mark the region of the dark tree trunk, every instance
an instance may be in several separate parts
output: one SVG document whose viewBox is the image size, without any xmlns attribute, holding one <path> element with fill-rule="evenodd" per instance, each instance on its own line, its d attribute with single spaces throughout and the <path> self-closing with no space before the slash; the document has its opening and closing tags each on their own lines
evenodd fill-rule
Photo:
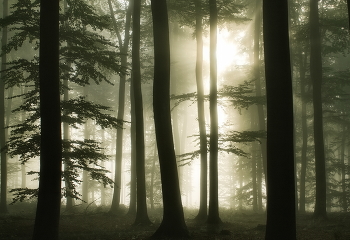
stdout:
<svg viewBox="0 0 350 240">
<path fill-rule="evenodd" d="M 59 222 L 60 214 L 61 188 L 62 141 L 61 138 L 61 118 L 59 76 L 59 0 L 41 0 L 40 7 L 40 37 L 39 60 L 40 100 L 41 130 L 40 174 L 38 200 L 33 235 L 33 240 L 45 240 L 50 239 L 54 240 L 58 239 Z"/>
<path fill-rule="evenodd" d="M 199 211 L 195 219 L 201 221 L 206 220 L 207 216 L 207 176 L 208 172 L 207 159 L 207 141 L 205 121 L 204 102 L 204 97 L 203 76 L 202 72 L 203 66 L 203 39 L 202 35 L 203 30 L 202 23 L 203 19 L 202 8 L 201 0 L 195 0 L 196 16 L 196 39 L 197 45 L 196 68 L 196 75 L 197 97 L 198 119 L 200 139 L 200 202 Z"/>
<path fill-rule="evenodd" d="M 154 49 L 154 72 L 153 95 L 153 103 L 155 127 L 158 152 L 161 175 L 163 202 L 163 221 L 152 237 L 163 239 L 167 237 L 174 237 L 181 238 L 189 235 L 184 219 L 184 215 L 182 206 L 178 175 L 171 123 L 170 100 L 170 57 L 169 34 L 168 17 L 166 0 L 152 0 L 151 3 L 153 23 Z"/>
<path fill-rule="evenodd" d="M 7 156 L 6 151 L 1 151 L 1 190 L 0 209 L 0 213 L 8 213 L 7 204 Z M 1 72 L 0 79 L 0 149 L 5 146 L 5 113 L 5 85 L 4 81 L 5 73 Z M 4 47 L 7 43 L 7 26 L 2 29 L 2 42 L 1 46 Z M 3 53 L 1 60 L 1 68 L 0 70 L 3 71 L 6 69 L 7 55 Z M 8 15 L 8 0 L 3 0 L 3 18 Z"/>
<path fill-rule="evenodd" d="M 129 209 L 127 215 L 136 215 L 136 187 L 137 189 L 136 182 L 136 143 L 135 122 L 135 105 L 133 85 L 133 81 L 130 81 L 130 102 L 131 108 L 130 106 L 131 124 L 130 130 L 131 150 L 131 158 L 130 175 L 131 179 L 130 180 L 130 198 Z"/>
<path fill-rule="evenodd" d="M 110 214 L 116 214 L 119 208 L 120 200 L 121 182 L 122 170 L 123 148 L 123 138 L 124 128 L 122 127 L 117 128 L 116 145 L 115 170 L 113 198 L 110 210 Z M 109 8 L 115 33 L 116 33 L 121 51 L 121 66 L 127 68 L 127 57 L 129 42 L 129 33 L 131 22 L 131 16 L 133 0 L 129 1 L 128 9 L 126 15 L 125 30 L 124 43 L 122 39 L 120 32 L 118 28 L 116 19 L 115 18 L 111 0 L 108 1 Z M 117 117 L 120 121 L 124 119 L 125 101 L 125 89 L 126 75 L 121 73 L 119 82 L 118 105 L 118 113 Z"/>
<path fill-rule="evenodd" d="M 257 212 L 258 208 L 257 190 L 257 170 L 256 166 L 257 162 L 256 145 L 256 144 L 254 141 L 252 144 L 252 158 L 251 156 L 252 163 L 251 161 L 252 167 L 252 188 L 253 194 L 252 192 L 253 202 L 252 200 L 253 210 L 255 212 Z"/>
<path fill-rule="evenodd" d="M 300 183 L 300 187 L 299 211 L 301 213 L 305 213 L 305 182 L 307 166 L 307 144 L 308 138 L 306 108 L 306 86 L 305 71 L 306 73 L 305 67 L 307 55 L 305 53 L 304 56 L 300 53 L 300 62 L 299 60 L 300 68 L 300 85 L 302 105 L 301 108 L 301 118 L 302 124 L 301 128 L 302 132 L 302 138 L 301 161 Z"/>
<path fill-rule="evenodd" d="M 143 105 L 141 83 L 140 51 L 140 22 L 141 4 L 141 0 L 134 0 L 133 13 L 133 24 L 132 47 L 132 63 L 133 79 L 132 77 L 134 91 L 135 109 L 135 113 L 136 151 L 136 169 L 137 191 L 136 198 L 137 196 L 137 206 L 136 217 L 134 225 L 146 224 L 150 224 L 151 222 L 148 217 L 147 211 L 146 194 L 145 171 L 145 154 L 144 131 Z"/>
<path fill-rule="evenodd" d="M 255 9 L 256 13 L 255 17 L 254 44 L 254 70 L 255 84 L 256 96 L 260 97 L 262 94 L 261 88 L 262 90 L 260 75 L 260 46 L 261 24 L 261 1 L 257 0 Z M 266 130 L 266 126 L 264 109 L 262 104 L 258 104 L 257 106 L 258 116 L 258 122 L 259 130 L 264 131 Z M 262 138 L 261 140 L 260 138 L 261 143 L 260 145 L 263 164 L 263 168 L 265 179 L 265 183 L 266 181 L 266 164 L 267 160 L 266 151 L 266 139 Z"/>
<path fill-rule="evenodd" d="M 290 59 L 289 45 L 288 12 L 288 0 L 282 0 L 278 1 L 270 0 L 263 0 L 263 22 L 265 65 L 267 100 L 267 219 L 265 239 L 296 239 L 295 193 L 294 153 L 293 110 L 293 104 L 292 83 Z"/>
<path fill-rule="evenodd" d="M 217 101 L 217 60 L 216 56 L 217 44 L 217 11 L 216 0 L 209 0 L 210 20 L 210 94 L 209 98 L 210 102 L 210 140 L 209 144 L 210 146 L 209 179 L 209 209 L 208 214 L 207 223 L 212 224 L 217 224 L 222 222 L 219 216 L 218 189 L 218 124 Z"/>
<path fill-rule="evenodd" d="M 326 203 L 326 180 L 325 157 L 324 144 L 323 125 L 322 102 L 322 67 L 321 44 L 321 39 L 319 25 L 318 0 L 310 0 L 310 51 L 310 75 L 313 87 L 313 98 L 314 120 L 314 134 L 315 156 L 316 184 L 316 199 L 314 213 L 314 218 L 327 218 Z"/>
</svg>

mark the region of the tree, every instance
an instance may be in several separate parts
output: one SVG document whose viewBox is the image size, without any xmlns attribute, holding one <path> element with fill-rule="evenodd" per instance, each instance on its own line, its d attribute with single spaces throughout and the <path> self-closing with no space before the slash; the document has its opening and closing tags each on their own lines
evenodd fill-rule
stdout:
<svg viewBox="0 0 350 240">
<path fill-rule="evenodd" d="M 254 23 L 255 27 L 254 32 L 254 66 L 255 88 L 257 98 L 262 96 L 261 86 L 260 71 L 260 46 L 261 24 L 261 2 L 262 1 L 258 0 L 256 1 L 255 10 L 255 14 Z M 259 130 L 266 131 L 265 115 L 264 111 L 263 106 L 262 104 L 257 104 L 258 120 L 258 122 Z M 261 149 L 261 153 L 263 161 L 263 167 L 265 178 L 266 181 L 266 139 L 263 138 L 259 141 L 261 141 L 260 147 Z"/>
<path fill-rule="evenodd" d="M 141 86 L 141 79 L 140 56 L 140 20 L 141 4 L 141 0 L 134 0 L 133 13 L 133 23 L 132 56 L 132 67 L 133 75 L 132 79 L 133 83 L 133 90 L 135 103 L 135 131 L 136 163 L 137 197 L 137 208 L 136 217 L 134 225 L 145 224 L 150 224 L 151 222 L 148 217 L 147 212 L 146 194 L 145 171 L 145 153 L 144 130 L 143 105 Z"/>
<path fill-rule="evenodd" d="M 7 156 L 6 152 L 4 148 L 6 139 L 5 138 L 5 83 L 4 79 L 7 60 L 7 54 L 4 52 L 1 57 L 0 90 L 0 141 L 1 163 L 1 190 L 0 209 L 0 213 L 8 213 L 7 206 Z M 7 27 L 2 28 L 2 43 L 1 45 L 3 49 L 7 44 Z M 3 17 L 6 17 L 8 14 L 8 0 L 3 0 Z"/>
<path fill-rule="evenodd" d="M 38 200 L 36 214 L 33 236 L 33 240 L 58 239 L 61 193 L 61 173 L 62 151 L 61 128 L 60 88 L 59 73 L 59 1 L 42 0 L 40 4 L 40 37 L 39 60 L 40 101 L 41 136 L 40 145 L 40 174 Z"/>
<path fill-rule="evenodd" d="M 263 3 L 263 27 L 265 66 L 267 101 L 267 222 L 265 239 L 296 239 L 295 195 L 294 169 L 293 112 L 293 104 L 292 83 L 290 63 L 289 40 L 288 17 L 288 0 L 281 1 L 265 0 Z"/>
<path fill-rule="evenodd" d="M 115 172 L 113 198 L 111 207 L 110 212 L 115 214 L 119 207 L 121 186 L 122 167 L 123 145 L 123 137 L 124 127 L 120 128 L 117 128 L 116 147 Z M 123 41 L 115 18 L 111 0 L 108 0 L 109 7 L 112 19 L 114 30 L 117 35 L 118 40 L 120 49 L 122 54 L 121 57 L 121 66 L 127 68 L 127 63 L 128 49 L 130 36 L 129 29 L 130 31 L 131 15 L 132 11 L 133 1 L 129 1 L 128 8 L 126 14 L 124 41 Z M 117 119 L 123 120 L 124 116 L 125 100 L 125 92 L 126 74 L 124 73 L 120 75 L 119 89 L 118 98 L 118 114 Z"/>
<path fill-rule="evenodd" d="M 152 0 L 151 2 L 153 25 L 154 47 L 154 72 L 153 95 L 153 106 L 156 137 L 161 174 L 163 203 L 163 219 L 160 225 L 152 237 L 156 238 L 175 237 L 179 238 L 188 237 L 189 234 L 184 219 L 184 215 L 182 205 L 174 146 L 171 123 L 170 100 L 170 57 L 169 32 L 167 6 L 165 0 Z"/>
<path fill-rule="evenodd" d="M 196 38 L 197 46 L 196 69 L 196 75 L 197 97 L 198 118 L 200 141 L 200 161 L 201 165 L 200 176 L 200 205 L 198 215 L 194 218 L 197 220 L 205 220 L 207 217 L 207 173 L 208 169 L 207 164 L 207 141 L 205 121 L 204 102 L 204 92 L 202 70 L 203 72 L 203 41 L 202 37 L 203 33 L 203 29 L 202 25 L 203 17 L 201 0 L 195 0 L 196 18 Z"/>
<path fill-rule="evenodd" d="M 5 74 L 6 83 L 8 88 L 16 86 L 32 86 L 22 93 L 14 97 L 24 97 L 21 105 L 13 110 L 13 112 L 24 112 L 26 117 L 23 122 L 9 126 L 12 128 L 11 135 L 6 146 L 10 156 L 20 155 L 21 164 L 40 155 L 40 134 L 38 126 L 40 113 L 39 108 L 39 85 L 38 80 L 39 64 L 36 50 L 39 46 L 39 1 L 30 2 L 23 0 L 17 2 L 11 7 L 14 9 L 8 17 L 0 20 L 0 26 L 12 26 L 16 24 L 16 28 L 11 27 L 14 33 L 4 49 L 6 53 L 18 49 L 16 53 L 29 51 L 25 57 L 21 56 L 9 62 Z M 92 80 L 97 84 L 103 81 L 110 83 L 108 79 L 109 75 L 114 72 L 118 73 L 125 72 L 118 63 L 120 55 L 116 50 L 116 46 L 97 32 L 109 27 L 108 17 L 104 16 L 98 16 L 93 8 L 78 0 L 74 1 L 67 0 L 69 8 L 60 17 L 61 22 L 60 35 L 60 77 L 63 82 L 67 80 L 81 86 L 85 86 Z M 104 174 L 108 171 L 98 164 L 107 159 L 107 155 L 101 153 L 101 149 L 97 141 L 87 139 L 83 141 L 71 139 L 69 141 L 63 140 L 63 156 L 64 164 L 68 166 L 63 173 L 63 177 L 68 187 L 62 188 L 63 196 L 70 195 L 80 200 L 79 194 L 74 187 L 80 182 L 79 175 L 79 170 L 88 170 L 92 179 L 100 181 L 105 185 L 113 182 Z M 94 119 L 95 123 L 103 128 L 113 128 L 120 127 L 120 121 L 105 112 L 111 109 L 102 105 L 86 101 L 84 97 L 79 96 L 61 102 L 62 112 L 62 122 L 67 122 L 71 126 L 83 125 L 87 119 Z M 14 193 L 14 202 L 38 196 L 38 189 L 19 188 L 10 190 Z M 63 93 L 68 84 L 61 83 L 59 92 Z M 31 44 L 30 51 L 25 47 L 25 43 Z M 31 174 L 38 174 L 38 172 L 31 172 Z M 90 26 L 89 31 L 86 24 Z"/>
<path fill-rule="evenodd" d="M 316 188 L 316 199 L 314 211 L 314 218 L 327 218 L 326 207 L 326 178 L 325 155 L 324 145 L 323 126 L 322 94 L 322 67 L 321 44 L 321 38 L 319 26 L 318 0 L 310 0 L 310 73 L 313 89 L 313 99 L 314 121 L 314 133 L 315 155 Z"/>
<path fill-rule="evenodd" d="M 209 207 L 207 223 L 212 224 L 217 224 L 222 222 L 219 216 L 218 189 L 218 124 L 217 101 L 217 60 L 216 56 L 217 44 L 217 11 L 216 0 L 209 0 L 210 20 L 210 93 L 209 97 L 210 117 L 210 139 L 209 143 L 210 147 L 209 172 Z"/>
</svg>

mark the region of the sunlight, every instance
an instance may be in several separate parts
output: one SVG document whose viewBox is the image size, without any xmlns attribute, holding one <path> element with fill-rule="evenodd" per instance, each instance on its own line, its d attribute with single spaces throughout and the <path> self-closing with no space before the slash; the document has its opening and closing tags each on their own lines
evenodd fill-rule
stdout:
<svg viewBox="0 0 350 240">
<path fill-rule="evenodd" d="M 218 32 L 217 58 L 218 76 L 224 72 L 229 68 L 233 66 L 239 66 L 244 65 L 249 63 L 249 57 L 247 53 L 242 53 L 240 49 L 241 48 L 240 44 L 239 44 L 243 37 L 245 37 L 245 32 L 241 31 L 240 33 L 233 37 L 229 30 L 223 29 Z M 209 47 L 210 41 L 207 37 L 204 41 L 204 61 L 208 63 L 210 62 L 210 54 Z"/>
</svg>

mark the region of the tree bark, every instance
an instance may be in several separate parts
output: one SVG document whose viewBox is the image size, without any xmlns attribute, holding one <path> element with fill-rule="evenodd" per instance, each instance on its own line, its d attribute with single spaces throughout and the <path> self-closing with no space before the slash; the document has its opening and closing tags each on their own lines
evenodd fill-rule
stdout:
<svg viewBox="0 0 350 240">
<path fill-rule="evenodd" d="M 263 27 L 265 64 L 267 103 L 267 218 L 265 239 L 296 239 L 295 193 L 294 153 L 293 110 L 292 78 L 291 71 L 289 45 L 288 10 L 288 0 L 282 0 L 278 1 L 270 0 L 263 0 Z"/>
<path fill-rule="evenodd" d="M 170 101 L 170 57 L 169 34 L 168 17 L 166 0 L 152 0 L 151 3 L 153 23 L 154 49 L 154 72 L 153 95 L 153 104 L 155 127 L 158 152 L 161 175 L 163 202 L 163 221 L 152 237 L 163 239 L 167 237 L 171 238 L 173 237 L 177 238 L 188 237 L 189 234 L 184 219 L 184 215 L 182 205 L 174 146 L 171 122 Z"/>
<path fill-rule="evenodd" d="M 313 87 L 313 99 L 314 121 L 314 134 L 315 156 L 316 187 L 316 199 L 314 213 L 314 218 L 327 218 L 326 202 L 326 180 L 325 157 L 324 143 L 323 126 L 322 94 L 322 67 L 321 44 L 321 38 L 319 26 L 318 0 L 310 0 L 310 51 L 310 75 Z"/>
<path fill-rule="evenodd" d="M 219 216 L 218 189 L 218 124 L 217 101 L 217 59 L 216 55 L 217 45 L 217 11 L 216 0 L 209 0 L 210 22 L 210 94 L 209 98 L 210 102 L 210 143 L 209 141 L 210 148 L 209 171 L 209 208 L 207 222 L 209 224 L 218 224 L 222 222 Z"/>
<path fill-rule="evenodd" d="M 1 153 L 1 186 L 0 213 L 8 213 L 7 204 L 7 155 L 4 149 Z M 0 149 L 4 147 L 6 139 L 5 138 L 6 133 L 5 126 L 5 85 L 4 81 L 5 73 L 1 72 L 0 79 Z M 2 29 L 2 42 L 1 46 L 4 47 L 7 43 L 7 26 Z M 7 58 L 7 54 L 3 53 L 1 60 L 1 68 L 0 70 L 3 71 L 6 69 Z M 3 0 L 3 19 L 8 15 L 8 0 Z"/>
<path fill-rule="evenodd" d="M 61 192 L 61 175 L 62 153 L 61 126 L 60 92 L 59 71 L 59 0 L 41 0 L 40 7 L 40 36 L 39 59 L 39 71 L 41 132 L 40 174 L 38 200 L 33 235 L 33 240 L 43 240 L 48 239 L 57 240 L 58 236 L 60 212 Z"/>
<path fill-rule="evenodd" d="M 141 83 L 140 51 L 140 22 L 141 4 L 141 0 L 134 0 L 133 13 L 133 24 L 132 47 L 132 63 L 133 79 L 132 77 L 134 91 L 135 109 L 136 150 L 136 167 L 137 195 L 136 193 L 137 201 L 137 206 L 136 217 L 134 225 L 138 225 L 143 224 L 143 225 L 150 224 L 151 222 L 148 217 L 147 211 L 146 194 L 145 171 L 145 153 L 144 130 L 143 105 Z"/>
<path fill-rule="evenodd" d="M 207 216 L 207 176 L 208 172 L 207 159 L 207 141 L 205 121 L 204 100 L 203 73 L 202 75 L 203 67 L 203 29 L 202 25 L 203 17 L 201 0 L 195 0 L 196 16 L 196 41 L 197 45 L 196 68 L 196 75 L 197 97 L 198 118 L 200 141 L 200 203 L 198 215 L 194 219 L 201 221 L 206 220 Z"/>
</svg>

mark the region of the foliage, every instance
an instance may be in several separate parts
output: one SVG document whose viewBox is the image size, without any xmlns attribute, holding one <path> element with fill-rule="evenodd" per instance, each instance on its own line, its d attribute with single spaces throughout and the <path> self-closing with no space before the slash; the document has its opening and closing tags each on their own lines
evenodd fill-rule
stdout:
<svg viewBox="0 0 350 240">
<path fill-rule="evenodd" d="M 38 76 L 39 72 L 39 60 L 38 56 L 39 38 L 39 7 L 40 1 L 20 0 L 11 6 L 13 11 L 9 16 L 0 20 L 0 27 L 8 26 L 9 31 L 13 33 L 7 44 L 2 50 L 4 55 L 13 52 L 21 57 L 8 62 L 8 66 L 5 72 L 5 83 L 7 88 L 16 87 L 26 89 L 12 98 L 22 99 L 22 104 L 13 110 L 13 113 L 21 113 L 26 115 L 25 121 L 11 126 L 11 134 L 6 147 L 10 156 L 19 155 L 22 164 L 40 155 L 40 124 Z M 61 91 L 62 95 L 65 89 L 73 90 L 64 84 L 64 80 L 81 87 L 88 85 L 92 81 L 98 84 L 102 82 L 112 83 L 109 79 L 114 74 L 125 74 L 127 69 L 120 66 L 120 54 L 117 47 L 101 33 L 110 29 L 109 17 L 105 15 L 98 15 L 93 7 L 80 0 L 66 0 L 68 8 L 64 8 L 65 11 L 60 14 L 60 69 Z M 112 185 L 112 180 L 106 176 L 107 170 L 99 164 L 108 158 L 99 146 L 99 142 L 87 139 L 81 140 L 63 140 L 63 162 L 66 167 L 62 174 L 62 179 L 68 185 L 62 189 L 62 196 L 70 196 L 79 199 L 79 194 L 76 190 L 76 186 L 80 183 L 79 176 L 81 170 L 89 171 L 91 179 L 99 181 L 104 185 Z M 116 118 L 109 114 L 110 108 L 87 100 L 82 95 L 68 100 L 61 102 L 62 114 L 62 121 L 76 128 L 90 119 L 103 128 L 114 128 L 121 127 L 124 121 Z M 14 202 L 32 198 L 37 196 L 37 189 L 27 189 L 19 188 L 11 190 L 15 195 Z"/>
</svg>

